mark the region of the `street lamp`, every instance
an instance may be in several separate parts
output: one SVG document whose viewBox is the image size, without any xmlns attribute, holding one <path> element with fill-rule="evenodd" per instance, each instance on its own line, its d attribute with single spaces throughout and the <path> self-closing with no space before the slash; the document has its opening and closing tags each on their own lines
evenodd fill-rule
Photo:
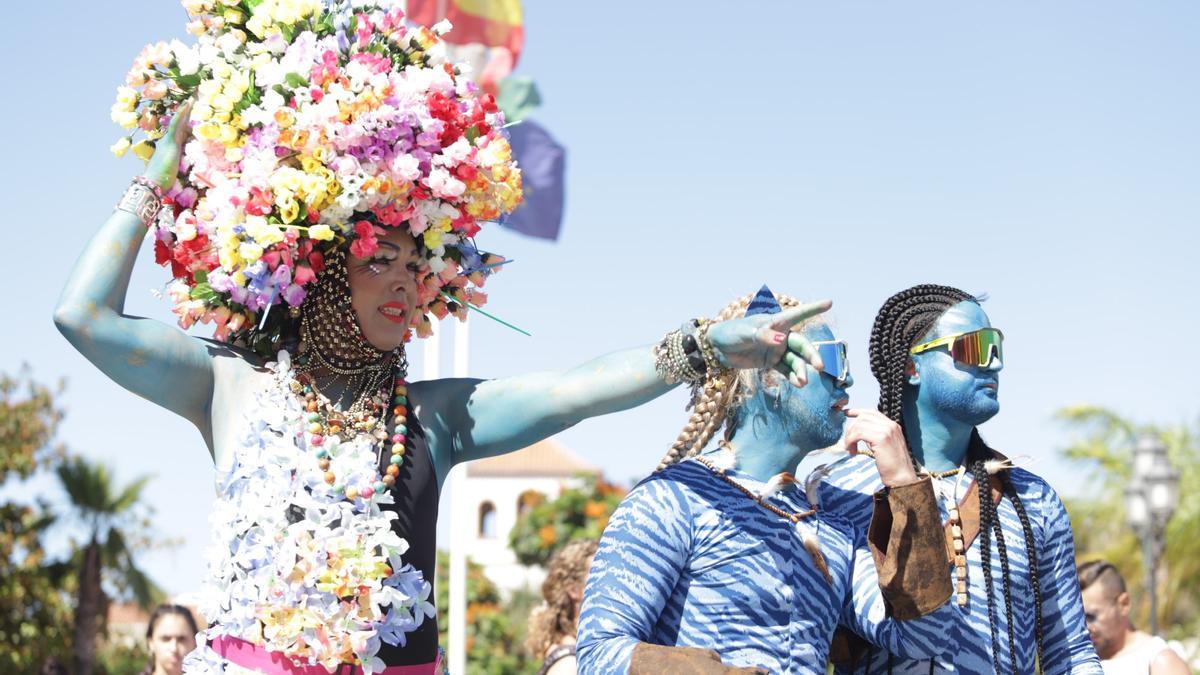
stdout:
<svg viewBox="0 0 1200 675">
<path fill-rule="evenodd" d="M 1166 527 L 1177 505 L 1179 474 L 1170 464 L 1165 444 L 1156 436 L 1144 435 L 1138 439 L 1134 452 L 1133 470 L 1130 484 L 1125 493 L 1129 523 L 1137 535 L 1142 547 L 1144 565 L 1146 570 L 1146 584 L 1150 601 L 1150 634 L 1157 634 L 1157 611 L 1156 572 L 1165 544 L 1165 533 Z"/>
</svg>

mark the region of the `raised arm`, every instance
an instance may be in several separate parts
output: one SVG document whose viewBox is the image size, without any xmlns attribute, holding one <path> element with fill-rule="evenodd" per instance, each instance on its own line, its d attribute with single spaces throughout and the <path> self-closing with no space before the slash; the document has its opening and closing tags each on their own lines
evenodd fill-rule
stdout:
<svg viewBox="0 0 1200 675">
<path fill-rule="evenodd" d="M 884 489 L 875 495 L 873 515 L 869 531 L 856 547 L 852 585 L 843 609 L 842 624 L 873 643 L 902 658 L 925 659 L 940 655 L 956 644 L 966 615 L 949 602 L 952 590 L 942 525 L 930 479 L 926 477 L 916 483 Z"/>
<path fill-rule="evenodd" d="M 853 570 L 853 581 L 843 607 L 842 624 L 882 648 L 904 658 L 926 659 L 940 654 L 956 643 L 966 615 L 947 601 L 953 593 L 940 513 L 930 477 L 918 478 L 911 461 L 900 425 L 873 409 L 850 409 L 846 413 L 850 421 L 842 442 L 848 452 L 857 453 L 860 443 L 866 443 L 884 487 L 873 495 L 871 519 L 866 532 L 859 531 Z"/>
<path fill-rule="evenodd" d="M 116 209 L 89 242 L 73 269 L 54 312 L 54 321 L 59 330 L 80 353 L 121 386 L 190 420 L 209 438 L 208 409 L 213 387 L 212 365 L 205 343 L 188 336 L 177 328 L 155 321 L 124 314 L 124 301 L 133 267 L 148 227 L 135 214 Z M 185 110 L 172 121 L 167 135 L 162 139 L 144 175 L 166 190 L 175 182 L 181 148 L 187 137 L 187 114 Z"/>
<path fill-rule="evenodd" d="M 418 383 L 411 388 L 423 422 L 430 431 L 440 477 L 455 463 L 515 451 L 572 426 L 583 419 L 631 408 L 657 397 L 673 387 L 657 372 L 653 347 L 645 346 L 606 355 L 565 371 L 536 373 L 494 380 L 450 379 Z M 801 381 L 808 377 L 806 362 L 820 362 L 813 348 L 798 332 L 789 332 L 792 326 L 831 307 L 828 301 L 798 307 L 773 315 L 760 315 L 713 324 L 707 336 L 720 366 L 734 368 L 779 367 Z"/>
</svg>

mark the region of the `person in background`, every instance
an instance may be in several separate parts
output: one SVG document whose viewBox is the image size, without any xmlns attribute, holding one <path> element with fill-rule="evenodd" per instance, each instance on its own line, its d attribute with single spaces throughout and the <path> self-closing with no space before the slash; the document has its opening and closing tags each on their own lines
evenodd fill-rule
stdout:
<svg viewBox="0 0 1200 675">
<path fill-rule="evenodd" d="M 1106 675 L 1189 675 L 1191 671 L 1181 657 L 1173 651 L 1161 637 L 1136 630 L 1129 617 L 1131 601 L 1122 574 L 1111 564 L 1102 560 L 1093 560 L 1079 565 L 1078 571 L 1087 628 Z"/>
<path fill-rule="evenodd" d="M 597 541 L 589 539 L 572 541 L 552 556 L 547 566 L 547 576 L 542 585 L 542 603 L 533 609 L 530 615 L 528 633 L 525 646 L 535 659 L 544 659 L 537 675 L 573 675 L 578 672 L 575 654 L 578 617 L 585 582 L 597 549 Z"/>
<path fill-rule="evenodd" d="M 150 617 L 146 632 L 150 661 L 142 675 L 181 675 L 183 658 L 196 647 L 197 624 L 190 610 L 184 606 L 172 604 L 160 604 L 154 610 Z"/>
</svg>

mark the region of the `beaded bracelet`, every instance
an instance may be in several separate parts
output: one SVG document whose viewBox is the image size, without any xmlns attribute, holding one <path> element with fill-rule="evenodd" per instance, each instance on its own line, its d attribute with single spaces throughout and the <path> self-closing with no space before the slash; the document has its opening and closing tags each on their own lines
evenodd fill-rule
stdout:
<svg viewBox="0 0 1200 675">
<path fill-rule="evenodd" d="M 721 365 L 713 347 L 707 336 L 709 328 L 713 325 L 713 321 L 701 320 L 698 329 L 698 335 L 697 340 L 705 366 L 706 372 L 713 374 L 717 374 L 729 370 Z"/>
<path fill-rule="evenodd" d="M 656 370 L 668 384 L 674 384 L 680 381 L 695 383 L 701 382 L 708 376 L 725 370 L 717 361 L 711 346 L 707 340 L 707 328 L 710 322 L 700 319 L 696 319 L 684 324 L 681 329 L 668 333 L 654 349 Z"/>
</svg>

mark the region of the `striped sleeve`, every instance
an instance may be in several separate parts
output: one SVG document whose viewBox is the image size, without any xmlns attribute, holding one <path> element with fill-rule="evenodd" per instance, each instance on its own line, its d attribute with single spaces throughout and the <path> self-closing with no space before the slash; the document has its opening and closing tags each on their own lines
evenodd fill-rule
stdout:
<svg viewBox="0 0 1200 675">
<path fill-rule="evenodd" d="M 858 531 L 853 564 L 853 581 L 843 606 L 841 624 L 857 633 L 872 643 L 902 658 L 929 659 L 939 655 L 958 643 L 964 619 L 953 603 L 947 602 L 936 610 L 918 618 L 901 621 L 888 617 L 886 605 L 879 587 L 879 582 L 874 560 L 864 535 Z"/>
<path fill-rule="evenodd" d="M 676 481 L 656 479 L 652 476 L 631 491 L 616 510 L 603 534 L 586 584 L 579 622 L 577 655 L 580 673 L 627 673 L 634 648 L 640 642 L 650 642 L 656 622 L 666 606 L 691 550 L 691 510 L 683 486 Z"/>
<path fill-rule="evenodd" d="M 1045 486 L 1046 493 L 1042 505 L 1044 540 L 1038 554 L 1037 567 L 1043 599 L 1042 608 L 1045 652 L 1042 670 L 1045 675 L 1069 674 L 1073 675 L 1098 674 L 1103 672 L 1086 628 L 1076 567 L 1072 531 L 1068 514 L 1058 496 L 1049 486 Z"/>
</svg>

